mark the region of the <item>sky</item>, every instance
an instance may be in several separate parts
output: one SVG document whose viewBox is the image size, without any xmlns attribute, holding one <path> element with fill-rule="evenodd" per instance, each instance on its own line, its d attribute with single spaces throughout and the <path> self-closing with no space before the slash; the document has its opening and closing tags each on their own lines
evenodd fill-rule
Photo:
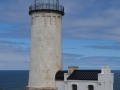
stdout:
<svg viewBox="0 0 120 90">
<path fill-rule="evenodd" d="M 59 0 L 61 5 L 63 5 L 65 9 L 65 14 L 63 17 L 63 22 L 62 20 L 63 28 L 62 42 L 63 48 L 63 67 L 65 70 L 69 66 L 79 66 L 80 69 L 101 69 L 102 66 L 110 66 L 112 70 L 120 70 L 120 0 Z M 30 37 L 31 32 L 30 25 L 31 18 L 28 13 L 29 11 L 29 6 L 33 4 L 34 4 L 34 0 L 0 0 L 0 70 L 29 70 L 30 52 L 30 47 L 31 35 Z"/>
</svg>

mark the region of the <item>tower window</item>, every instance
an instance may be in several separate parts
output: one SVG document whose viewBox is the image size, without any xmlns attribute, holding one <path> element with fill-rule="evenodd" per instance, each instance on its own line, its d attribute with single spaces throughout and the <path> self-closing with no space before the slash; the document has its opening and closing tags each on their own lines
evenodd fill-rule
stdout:
<svg viewBox="0 0 120 90">
<path fill-rule="evenodd" d="M 88 85 L 88 90 L 94 90 L 94 86 L 92 85 Z"/>
<path fill-rule="evenodd" d="M 73 84 L 72 86 L 72 90 L 77 90 L 77 85 Z"/>
</svg>

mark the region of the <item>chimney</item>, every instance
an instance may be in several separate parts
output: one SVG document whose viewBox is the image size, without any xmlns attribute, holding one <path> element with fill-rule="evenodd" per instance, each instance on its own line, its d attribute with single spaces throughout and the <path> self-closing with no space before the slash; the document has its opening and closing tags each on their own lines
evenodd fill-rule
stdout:
<svg viewBox="0 0 120 90">
<path fill-rule="evenodd" d="M 102 69 L 102 74 L 110 74 L 111 72 L 111 70 L 109 66 L 103 66 Z"/>
<path fill-rule="evenodd" d="M 69 66 L 68 69 L 68 74 L 70 75 L 74 70 L 78 70 L 79 67 L 77 66 Z"/>
</svg>

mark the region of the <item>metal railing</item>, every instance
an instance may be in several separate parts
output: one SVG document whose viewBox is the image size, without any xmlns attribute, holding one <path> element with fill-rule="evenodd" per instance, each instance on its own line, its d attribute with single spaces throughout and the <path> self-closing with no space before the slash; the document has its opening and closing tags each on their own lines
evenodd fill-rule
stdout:
<svg viewBox="0 0 120 90">
<path fill-rule="evenodd" d="M 36 4 L 29 6 L 29 10 L 30 12 L 36 10 L 54 10 L 59 11 L 64 13 L 64 7 L 61 5 L 56 4 L 44 3 L 39 3 L 37 4 Z"/>
</svg>

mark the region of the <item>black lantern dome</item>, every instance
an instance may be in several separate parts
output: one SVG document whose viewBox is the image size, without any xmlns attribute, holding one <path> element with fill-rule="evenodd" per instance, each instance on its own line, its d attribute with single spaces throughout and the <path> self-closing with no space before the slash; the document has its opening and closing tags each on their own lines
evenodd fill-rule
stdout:
<svg viewBox="0 0 120 90">
<path fill-rule="evenodd" d="M 35 11 L 42 11 L 55 12 L 59 13 L 63 15 L 64 15 L 64 7 L 61 5 L 59 5 L 59 0 L 35 0 L 35 4 L 30 6 L 29 9 L 29 14 L 30 14 Z"/>
</svg>

